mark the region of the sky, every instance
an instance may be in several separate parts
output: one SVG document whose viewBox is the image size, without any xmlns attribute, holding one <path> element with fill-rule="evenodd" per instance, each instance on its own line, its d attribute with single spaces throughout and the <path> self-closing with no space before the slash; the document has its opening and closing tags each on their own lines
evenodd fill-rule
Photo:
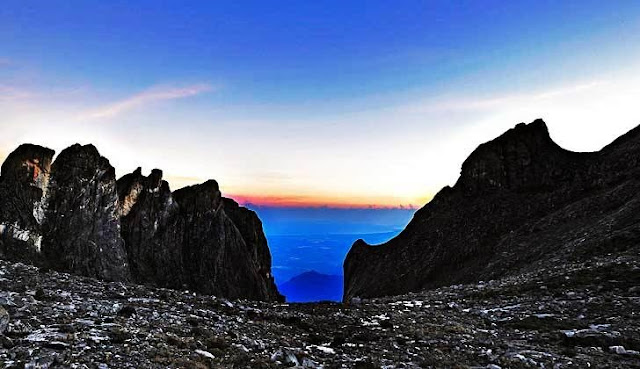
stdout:
<svg viewBox="0 0 640 369">
<path fill-rule="evenodd" d="M 640 2 L 636 1 L 307 1 L 46 1 L 4 0 L 0 9 L 0 160 L 21 143 L 31 142 L 59 150 L 74 143 L 93 143 L 122 176 L 140 165 L 145 173 L 160 167 L 173 189 L 215 178 L 225 195 L 260 206 L 413 207 L 424 205 L 442 186 L 455 184 L 463 161 L 474 148 L 520 122 L 544 118 L 555 141 L 570 151 L 596 151 L 640 122 Z"/>
</svg>

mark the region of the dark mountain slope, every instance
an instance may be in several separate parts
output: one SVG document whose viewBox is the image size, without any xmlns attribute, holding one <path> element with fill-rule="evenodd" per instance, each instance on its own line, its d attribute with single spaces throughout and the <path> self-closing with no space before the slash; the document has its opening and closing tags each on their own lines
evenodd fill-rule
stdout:
<svg viewBox="0 0 640 369">
<path fill-rule="evenodd" d="M 550 139 L 545 122 L 537 120 L 528 125 L 520 124 L 494 140 L 479 146 L 463 164 L 460 178 L 453 188 L 445 187 L 424 207 L 418 211 L 406 229 L 395 238 L 380 246 L 370 246 L 360 240 L 353 245 L 345 261 L 345 299 L 399 294 L 445 285 L 491 279 L 546 264 L 588 259 L 593 256 L 637 247 L 640 236 L 640 129 L 633 130 L 597 153 L 574 153 L 561 148 Z"/>
</svg>

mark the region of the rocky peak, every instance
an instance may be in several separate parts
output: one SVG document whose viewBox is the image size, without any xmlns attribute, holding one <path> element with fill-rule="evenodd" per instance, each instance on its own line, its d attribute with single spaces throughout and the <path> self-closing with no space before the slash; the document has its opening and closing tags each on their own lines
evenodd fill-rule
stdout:
<svg viewBox="0 0 640 369">
<path fill-rule="evenodd" d="M 160 169 L 154 169 L 145 177 L 140 167 L 116 181 L 115 170 L 93 145 L 76 144 L 62 151 L 52 164 L 53 151 L 36 145 L 22 145 L 9 156 L 2 166 L 0 184 L 0 256 L 27 261 L 54 269 L 106 280 L 147 283 L 162 287 L 181 288 L 232 298 L 282 301 L 271 274 L 271 257 L 261 222 L 255 213 L 222 196 L 217 182 L 212 180 L 172 192 Z"/>
<path fill-rule="evenodd" d="M 172 193 L 160 169 L 154 169 L 145 177 L 140 167 L 116 181 L 114 169 L 93 145 L 75 145 L 63 150 L 52 164 L 53 151 L 39 146 L 23 145 L 10 154 L 2 167 L 0 184 L 0 256 L 26 261 L 67 272 L 107 280 L 147 283 L 163 287 L 180 288 L 232 298 L 282 301 L 271 274 L 271 257 L 261 222 L 255 213 L 222 196 L 215 180 L 184 188 Z"/>
<path fill-rule="evenodd" d="M 118 214 L 125 217 L 138 200 L 138 198 L 143 190 L 147 192 L 156 194 L 156 196 L 166 196 L 171 193 L 168 183 L 163 180 L 163 172 L 158 169 L 153 169 L 148 177 L 142 176 L 142 170 L 139 166 L 135 171 L 120 178 L 117 182 L 118 197 L 119 201 L 118 206 Z"/>
<path fill-rule="evenodd" d="M 497 138 L 481 145 L 466 159 L 462 166 L 461 175 L 458 185 L 470 192 L 484 191 L 498 189 L 520 189 L 544 186 L 553 182 L 559 174 L 558 169 L 571 159 L 571 153 L 561 148 L 551 139 L 545 121 L 538 119 L 529 124 L 520 123 Z"/>
<path fill-rule="evenodd" d="M 21 145 L 7 157 L 1 168 L 1 181 L 12 181 L 18 183 L 31 185 L 43 190 L 48 182 L 50 168 L 53 156 L 55 152 L 52 150 L 41 146 L 30 144 Z"/>
<path fill-rule="evenodd" d="M 227 198 L 222 198 L 225 213 L 232 221 L 240 233 L 246 246 L 248 251 L 254 259 L 258 269 L 258 276 L 260 281 L 265 284 L 263 288 L 270 300 L 277 301 L 284 301 L 284 297 L 278 292 L 274 278 L 271 272 L 271 255 L 263 229 L 262 221 L 254 211 L 240 206 L 234 200 Z"/>
<path fill-rule="evenodd" d="M 145 178 L 142 176 L 140 166 L 135 171 L 122 177 L 117 182 L 118 200 L 118 212 L 119 216 L 126 216 L 131 210 L 142 190 Z"/>
<path fill-rule="evenodd" d="M 183 235 L 181 241 L 184 269 L 190 272 L 186 276 L 186 284 L 199 291 L 234 298 L 244 297 L 253 299 L 272 300 L 282 300 L 271 275 L 271 258 L 261 224 L 255 213 L 247 209 L 234 206 L 234 202 L 222 198 L 217 181 L 210 180 L 202 184 L 186 187 L 173 192 L 173 196 L 180 208 L 179 233 Z"/>
<path fill-rule="evenodd" d="M 54 154 L 53 150 L 41 146 L 29 144 L 23 144 L 10 154 L 2 165 L 0 175 L 0 216 L 0 222 L 17 222 L 19 227 L 32 228 L 37 225 L 37 221 L 34 217 L 35 204 L 41 199 L 46 190 L 49 180 L 52 159 Z"/>
<path fill-rule="evenodd" d="M 222 198 L 218 183 L 214 180 L 209 180 L 204 183 L 186 187 L 175 191 L 173 193 L 175 200 L 179 203 L 182 208 L 195 215 L 218 210 L 221 205 L 221 198 Z"/>
<path fill-rule="evenodd" d="M 51 167 L 51 176 L 45 201 L 42 250 L 48 264 L 55 268 L 83 275 L 109 280 L 129 280 L 129 273 L 126 255 L 120 235 L 120 224 L 117 212 L 118 198 L 116 187 L 115 171 L 106 158 L 102 157 L 94 146 L 75 144 L 61 152 Z"/>
<path fill-rule="evenodd" d="M 640 204 L 640 129 L 633 130 L 599 152 L 577 153 L 564 150 L 551 140 L 546 126 L 541 119 L 528 124 L 519 124 L 495 139 L 479 146 L 463 164 L 460 178 L 454 187 L 444 189 L 414 215 L 413 219 L 399 235 L 384 244 L 372 247 L 359 240 L 353 245 L 344 262 L 345 300 L 395 294 L 452 284 L 492 279 L 529 268 L 533 265 L 562 265 L 568 260 L 583 260 L 599 255 L 630 249 L 638 244 Z"/>
<path fill-rule="evenodd" d="M 148 178 L 150 188 L 155 189 L 159 188 L 162 184 L 163 174 L 162 170 L 158 169 L 153 169 L 150 174 Z"/>
<path fill-rule="evenodd" d="M 65 174 L 71 174 L 78 175 L 79 178 L 88 180 L 93 179 L 110 181 L 115 179 L 115 170 L 110 164 L 108 160 L 100 154 L 95 146 L 91 144 L 84 145 L 74 144 L 61 152 L 53 165 L 57 168 L 59 179 Z M 70 180 L 70 178 L 65 178 L 65 180 Z"/>
<path fill-rule="evenodd" d="M 166 287 L 185 288 L 200 292 L 235 298 L 247 298 L 263 300 L 283 300 L 278 292 L 271 274 L 271 258 L 260 220 L 254 212 L 240 206 L 232 200 L 223 198 L 217 182 L 213 180 L 180 189 L 172 193 L 166 181 L 162 181 L 162 171 L 154 169 L 148 177 L 143 176 L 140 169 L 118 180 L 122 234 L 125 243 L 134 280 Z"/>
<path fill-rule="evenodd" d="M 173 199 L 168 183 L 162 180 L 162 170 L 153 169 L 148 177 L 143 176 L 140 167 L 132 173 L 125 175 L 117 181 L 121 227 L 121 235 L 124 240 L 133 279 L 141 283 L 152 283 L 159 286 L 178 288 L 182 287 L 185 279 L 183 275 L 181 237 L 178 227 L 179 221 L 178 217 L 179 209 L 177 204 Z"/>
<path fill-rule="evenodd" d="M 40 249 L 41 240 L 40 227 L 42 220 L 42 198 L 46 192 L 50 177 L 51 163 L 54 154 L 53 150 L 40 146 L 29 144 L 23 144 L 10 154 L 2 165 L 0 177 L 0 253 L 10 258 L 17 257 L 34 257 Z"/>
</svg>

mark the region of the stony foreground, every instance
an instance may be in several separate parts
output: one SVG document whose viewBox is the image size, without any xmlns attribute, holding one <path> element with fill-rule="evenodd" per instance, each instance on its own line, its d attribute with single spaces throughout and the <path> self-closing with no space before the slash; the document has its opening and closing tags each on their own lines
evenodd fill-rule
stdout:
<svg viewBox="0 0 640 369">
<path fill-rule="evenodd" d="M 6 368 L 149 368 L 172 367 L 199 368 L 278 368 L 282 367 L 329 368 L 555 368 L 640 368 L 640 265 L 635 254 L 545 270 L 499 281 L 443 288 L 419 294 L 355 302 L 349 305 L 330 303 L 304 304 L 279 304 L 243 301 L 230 301 L 191 293 L 116 283 L 108 283 L 35 268 L 27 265 L 0 261 L 0 320 L 1 339 L 0 362 Z"/>
</svg>

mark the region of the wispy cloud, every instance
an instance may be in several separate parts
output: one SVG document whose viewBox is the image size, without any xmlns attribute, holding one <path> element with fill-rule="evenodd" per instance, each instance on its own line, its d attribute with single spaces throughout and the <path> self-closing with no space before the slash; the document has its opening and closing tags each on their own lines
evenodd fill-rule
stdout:
<svg viewBox="0 0 640 369">
<path fill-rule="evenodd" d="M 85 112 L 81 114 L 81 118 L 86 119 L 100 119 L 113 117 L 126 112 L 143 106 L 161 101 L 180 99 L 194 96 L 214 90 L 214 87 L 208 84 L 197 84 L 184 87 L 154 87 L 140 93 L 131 96 L 125 99 L 96 108 Z"/>
<path fill-rule="evenodd" d="M 581 93 L 595 90 L 611 84 L 611 81 L 601 80 L 594 80 L 556 88 L 552 89 L 529 93 L 515 93 L 484 98 L 482 97 L 472 97 L 468 98 L 462 97 L 444 100 L 439 99 L 422 101 L 411 103 L 400 107 L 401 110 L 413 113 L 426 113 L 450 111 L 473 111 L 491 109 L 525 103 L 539 103 L 542 101 L 575 95 Z"/>
<path fill-rule="evenodd" d="M 7 101 L 12 101 L 29 98 L 35 95 L 31 91 L 13 86 L 0 84 L 0 102 Z M 1 65 L 1 59 L 0 61 L 0 67 Z"/>
</svg>

